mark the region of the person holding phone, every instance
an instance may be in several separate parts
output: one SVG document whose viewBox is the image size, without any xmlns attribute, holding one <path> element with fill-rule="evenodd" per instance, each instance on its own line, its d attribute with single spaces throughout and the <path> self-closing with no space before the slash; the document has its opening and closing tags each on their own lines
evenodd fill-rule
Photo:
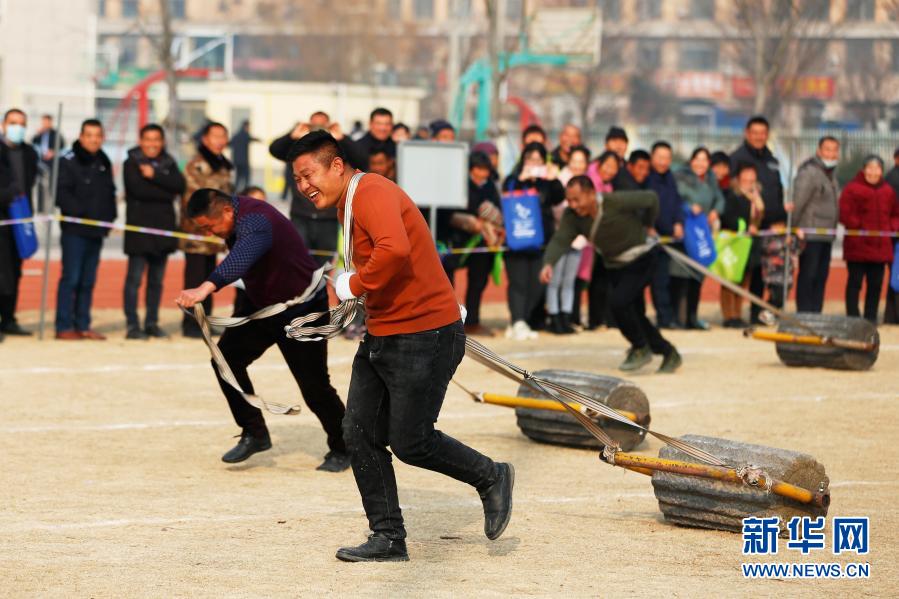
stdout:
<svg viewBox="0 0 899 599">
<path fill-rule="evenodd" d="M 545 297 L 544 288 L 539 279 L 539 274 L 542 264 L 542 250 L 505 251 L 504 258 L 509 283 L 508 290 L 508 299 L 511 323 L 506 332 L 506 337 L 518 340 L 535 339 L 537 334 L 528 322 L 529 318 Z M 525 146 L 519 161 L 519 167 L 506 178 L 502 188 L 504 192 L 520 190 L 536 190 L 541 205 L 541 219 L 544 239 L 550 239 L 555 229 L 553 207 L 565 202 L 565 190 L 556 177 L 556 169 L 549 169 L 546 164 L 547 150 L 542 143 L 533 142 Z"/>
</svg>

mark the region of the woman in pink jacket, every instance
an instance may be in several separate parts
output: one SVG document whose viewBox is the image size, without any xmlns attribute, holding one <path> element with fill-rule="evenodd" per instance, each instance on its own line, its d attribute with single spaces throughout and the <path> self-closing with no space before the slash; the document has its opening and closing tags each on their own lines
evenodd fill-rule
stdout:
<svg viewBox="0 0 899 599">
<path fill-rule="evenodd" d="M 899 231 L 899 207 L 893 189 L 883 178 L 883 162 L 878 156 L 872 155 L 865 159 L 863 169 L 845 187 L 840 197 L 840 221 L 848 230 Z M 864 318 L 876 324 L 880 297 L 882 291 L 885 267 L 893 258 L 892 238 L 846 235 L 843 244 L 843 254 L 848 266 L 848 279 L 845 297 L 847 316 L 859 316 L 858 300 L 863 279 L 867 282 L 864 311 Z"/>
</svg>

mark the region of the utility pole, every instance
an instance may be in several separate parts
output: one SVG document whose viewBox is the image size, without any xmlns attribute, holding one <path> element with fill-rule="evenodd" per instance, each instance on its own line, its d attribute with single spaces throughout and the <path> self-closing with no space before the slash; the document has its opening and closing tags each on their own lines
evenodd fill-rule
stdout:
<svg viewBox="0 0 899 599">
<path fill-rule="evenodd" d="M 459 0 L 449 0 L 448 11 L 449 9 L 448 22 L 448 60 L 446 84 L 447 85 L 446 96 L 447 115 L 451 113 L 454 103 L 455 97 L 458 92 L 460 73 L 460 31 L 461 25 L 460 4 Z"/>
<path fill-rule="evenodd" d="M 489 22 L 489 52 L 491 75 L 491 107 L 490 112 L 491 116 L 490 131 L 491 136 L 495 136 L 501 133 L 502 121 L 500 94 L 501 83 L 504 77 L 501 72 L 501 55 L 505 50 L 505 30 L 506 0 L 486 0 Z"/>
</svg>

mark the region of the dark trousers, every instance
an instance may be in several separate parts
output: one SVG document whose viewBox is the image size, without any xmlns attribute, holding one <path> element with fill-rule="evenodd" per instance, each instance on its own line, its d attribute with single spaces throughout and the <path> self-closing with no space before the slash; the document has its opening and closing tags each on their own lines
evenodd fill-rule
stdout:
<svg viewBox="0 0 899 599">
<path fill-rule="evenodd" d="M 290 308 L 282 313 L 268 318 L 252 321 L 237 327 L 227 328 L 217 344 L 245 393 L 254 393 L 253 385 L 247 373 L 247 367 L 262 355 L 267 349 L 276 344 L 296 381 L 307 406 L 319 419 L 327 435 L 327 443 L 331 450 L 346 452 L 341 427 L 345 408 L 330 381 L 327 360 L 328 341 L 307 342 L 290 339 L 284 334 L 284 328 L 293 319 L 310 313 L 328 311 L 327 293 L 320 292 L 313 300 Z M 229 385 L 222 380 L 213 361 L 214 371 L 238 426 L 256 436 L 268 434 L 262 411 L 249 404 Z M 244 307 L 246 311 L 238 316 L 246 316 L 260 308 L 246 303 Z"/>
<path fill-rule="evenodd" d="M 15 313 L 17 305 L 19 286 L 22 274 L 22 261 L 18 256 L 18 251 L 14 241 L 11 237 L 10 240 L 10 254 L 9 258 L 12 263 L 12 270 L 11 293 L 0 294 L 0 333 L 3 328 L 11 326 L 16 323 Z"/>
<path fill-rule="evenodd" d="M 588 297 L 588 328 L 593 329 L 605 324 L 610 327 L 616 327 L 609 300 L 609 271 L 600 255 L 595 253 L 591 274 L 591 279 L 587 287 Z"/>
<path fill-rule="evenodd" d="M 866 289 L 864 307 L 864 318 L 877 325 L 879 302 L 882 289 L 885 269 L 883 263 L 857 262 L 847 262 L 848 272 L 848 279 L 845 294 L 846 312 L 848 316 L 860 316 L 858 304 L 863 279 L 866 283 Z"/>
<path fill-rule="evenodd" d="M 539 253 L 525 252 L 505 252 L 504 259 L 508 280 L 507 298 L 512 322 L 529 320 L 535 310 L 544 298 L 544 294 L 539 279 L 539 273 L 542 267 L 542 257 Z"/>
<path fill-rule="evenodd" d="M 146 309 L 145 326 L 158 325 L 158 317 L 164 276 L 168 256 L 164 254 L 138 254 L 129 256 L 124 291 L 124 310 L 128 328 L 139 328 L 140 324 L 137 309 L 139 288 L 145 269 L 147 273 L 147 282 L 145 299 Z"/>
<path fill-rule="evenodd" d="M 292 216 L 291 221 L 305 243 L 308 249 L 320 252 L 335 252 L 337 248 L 338 232 L 339 228 L 337 219 L 319 219 L 296 216 Z M 331 260 L 334 254 L 324 255 L 313 254 L 314 258 L 320 266 Z"/>
<path fill-rule="evenodd" d="M 650 286 L 652 302 L 656 312 L 656 320 L 659 327 L 667 327 L 671 325 L 675 316 L 671 297 L 670 286 L 671 281 L 670 270 L 670 256 L 666 253 L 659 253 L 654 260 L 653 270 L 651 274 Z"/>
<path fill-rule="evenodd" d="M 216 268 L 217 258 L 215 254 L 208 255 L 203 254 L 185 253 L 184 288 L 188 289 L 195 288 L 202 284 Z M 199 334 L 201 330 L 195 319 L 190 315 L 185 313 L 182 320 L 182 331 L 186 334 L 190 333 Z M 212 293 L 202 303 L 207 315 L 212 313 L 213 304 Z"/>
<path fill-rule="evenodd" d="M 899 295 L 888 283 L 886 297 L 886 303 L 884 315 L 884 324 L 895 324 L 899 323 Z M 893 268 L 891 263 L 888 269 L 888 281 L 892 279 Z"/>
<path fill-rule="evenodd" d="M 480 308 L 483 293 L 489 281 L 495 259 L 494 254 L 486 253 L 469 254 L 463 266 L 467 268 L 467 284 L 465 298 L 465 305 L 467 313 L 465 325 L 475 325 L 480 324 Z M 454 275 L 461 261 L 462 255 L 448 255 L 442 258 L 444 269 L 451 283 L 455 287 Z"/>
<path fill-rule="evenodd" d="M 782 308 L 784 305 L 784 290 L 782 284 L 776 285 L 766 285 L 763 277 L 761 264 L 752 269 L 750 273 L 750 278 L 749 291 L 754 295 L 760 298 L 765 299 L 776 308 Z M 753 302 L 750 308 L 751 322 L 756 325 L 759 321 L 759 316 L 761 312 L 762 308 Z M 767 298 L 765 298 L 765 293 L 767 289 Z"/>
<path fill-rule="evenodd" d="M 823 310 L 826 284 L 829 273 L 832 245 L 831 241 L 808 241 L 799 256 L 799 272 L 797 277 L 796 300 L 798 312 L 812 312 L 819 313 Z"/>
<path fill-rule="evenodd" d="M 658 328 L 652 324 L 646 315 L 645 296 L 645 288 L 650 285 L 658 266 L 659 259 L 662 255 L 659 250 L 651 250 L 650 252 L 624 267 L 608 270 L 610 289 L 610 303 L 618 328 L 634 349 L 649 346 L 654 354 L 667 355 L 673 347 L 661 334 Z"/>
<path fill-rule="evenodd" d="M 250 184 L 250 165 L 247 163 L 235 163 L 235 171 L 236 175 L 235 182 L 235 189 L 238 193 Z"/>
<path fill-rule="evenodd" d="M 692 326 L 698 324 L 698 310 L 701 294 L 701 289 L 704 278 L 700 275 L 694 277 L 684 277 L 672 276 L 670 285 L 675 321 L 688 326 Z"/>
<path fill-rule="evenodd" d="M 435 429 L 448 384 L 465 352 L 465 338 L 461 320 L 441 328 L 417 333 L 386 336 L 366 335 L 355 356 L 344 423 L 344 437 L 350 452 L 353 471 L 371 531 L 401 540 L 406 535 L 398 499 L 397 487 L 390 451 L 403 462 L 440 473 L 483 490 L 495 482 L 496 465 L 491 459 Z"/>
<path fill-rule="evenodd" d="M 104 238 L 87 237 L 63 231 L 61 237 L 62 261 L 62 272 L 58 285 L 57 304 L 55 326 L 57 333 L 74 330 L 83 331 L 90 331 L 92 296 Z"/>
</svg>

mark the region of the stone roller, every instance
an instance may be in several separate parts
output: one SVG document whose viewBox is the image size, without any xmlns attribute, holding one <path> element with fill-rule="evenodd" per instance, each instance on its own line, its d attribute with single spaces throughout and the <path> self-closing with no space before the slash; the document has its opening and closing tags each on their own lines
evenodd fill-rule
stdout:
<svg viewBox="0 0 899 599">
<path fill-rule="evenodd" d="M 518 426 L 527 437 L 538 442 L 573 447 L 598 448 L 602 446 L 559 402 L 526 384 L 521 384 L 518 390 L 519 398 L 543 402 L 543 405 L 521 403 L 515 407 Z M 637 386 L 618 378 L 590 373 L 566 370 L 548 369 L 534 372 L 536 376 L 581 392 L 614 409 L 630 420 L 645 427 L 649 425 L 651 418 L 648 398 Z M 621 445 L 622 450 L 628 451 L 639 445 L 645 437 L 645 431 L 599 416 L 594 412 L 581 406 L 575 406 L 596 423 Z"/>
<path fill-rule="evenodd" d="M 719 458 L 730 466 L 712 466 L 701 463 L 682 451 L 670 446 L 662 446 L 658 458 L 627 454 L 623 452 L 605 451 L 602 457 L 604 461 L 651 476 L 655 495 L 665 520 L 679 525 L 737 532 L 742 531 L 742 518 L 780 516 L 781 535 L 786 534 L 786 523 L 794 516 L 825 517 L 830 503 L 829 482 L 823 465 L 809 455 L 793 451 L 698 435 L 685 435 L 679 439 Z"/>
<path fill-rule="evenodd" d="M 571 381 L 572 377 L 581 378 L 584 374 L 565 371 L 529 372 L 513 364 L 470 338 L 465 344 L 475 360 L 497 372 L 522 384 L 521 395 L 530 394 L 524 386 L 537 389 L 557 401 L 583 430 L 596 439 L 596 445 L 602 447 L 600 458 L 607 463 L 651 476 L 660 508 L 666 520 L 683 525 L 734 531 L 742 531 L 742 519 L 751 516 L 779 516 L 783 527 L 794 516 L 825 516 L 830 503 L 829 480 L 822 465 L 810 456 L 796 452 L 715 438 L 692 435 L 676 438 L 645 428 L 640 432 L 653 435 L 665 444 L 657 458 L 627 453 L 602 425 L 571 405 L 577 402 L 604 416 L 606 425 L 613 423 L 639 430 L 638 426 L 609 408 L 608 404 L 583 392 L 583 381 Z"/>
<path fill-rule="evenodd" d="M 775 342 L 778 356 L 782 363 L 791 367 L 819 367 L 833 369 L 861 371 L 870 369 L 876 361 L 879 353 L 879 334 L 875 325 L 864 318 L 812 313 L 798 313 L 785 320 L 781 320 L 777 332 L 748 329 L 745 334 L 755 339 Z"/>
<path fill-rule="evenodd" d="M 737 285 L 713 272 L 688 256 L 663 244 L 662 249 L 677 261 L 715 280 L 724 287 L 765 310 L 771 323 L 778 321 L 778 331 L 765 331 L 751 328 L 744 331 L 744 335 L 756 339 L 776 342 L 779 359 L 786 365 L 793 367 L 818 367 L 848 370 L 867 370 L 876 362 L 879 351 L 879 337 L 875 325 L 857 317 L 808 313 L 788 314 Z"/>
</svg>

